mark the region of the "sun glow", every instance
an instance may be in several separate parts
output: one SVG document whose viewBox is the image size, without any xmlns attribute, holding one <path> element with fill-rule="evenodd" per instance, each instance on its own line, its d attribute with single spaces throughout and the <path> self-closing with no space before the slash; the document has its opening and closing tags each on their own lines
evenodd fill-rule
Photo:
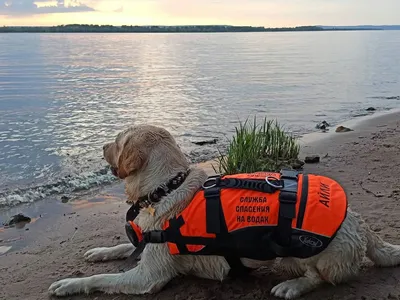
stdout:
<svg viewBox="0 0 400 300">
<path fill-rule="evenodd" d="M 383 2 L 372 0 L 333 1 L 311 0 L 296 1 L 258 0 L 232 0 L 228 1 L 216 0 L 0 0 L 0 25 L 55 25 L 76 23 L 83 24 L 137 25 L 227 25 L 245 25 L 274 27 L 308 25 L 336 25 L 381 24 L 400 24 L 400 15 L 396 12 L 400 11 L 400 0 L 387 0 Z"/>
</svg>

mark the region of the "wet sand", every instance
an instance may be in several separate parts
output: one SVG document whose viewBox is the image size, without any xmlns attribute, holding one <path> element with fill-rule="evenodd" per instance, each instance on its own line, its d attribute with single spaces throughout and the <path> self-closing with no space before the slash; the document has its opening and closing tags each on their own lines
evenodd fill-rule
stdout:
<svg viewBox="0 0 400 300">
<path fill-rule="evenodd" d="M 41 203 L 29 209 L 36 214 L 34 221 L 23 228 L 0 229 L 0 246 L 13 247 L 6 254 L 0 255 L 0 299 L 23 299 L 28 300 L 48 298 L 47 289 L 52 282 L 61 278 L 88 276 L 96 274 L 118 272 L 123 261 L 96 263 L 85 262 L 82 257 L 84 252 L 94 247 L 113 246 L 127 241 L 124 230 L 124 217 L 128 206 L 124 203 L 123 186 L 119 184 L 103 190 L 95 196 L 67 203 Z M 353 132 L 320 134 L 304 139 L 303 155 L 316 154 L 322 156 L 319 164 L 305 166 L 305 172 L 314 172 L 329 176 L 341 182 L 347 192 L 352 209 L 360 212 L 370 225 L 377 232 L 388 242 L 400 244 L 400 112 L 395 112 L 382 116 L 368 119 L 353 126 Z M 71 299 L 125 300 L 132 299 L 277 299 L 269 295 L 271 288 L 278 283 L 291 277 L 277 269 L 261 269 L 242 279 L 229 279 L 223 283 L 189 277 L 177 278 L 172 281 L 158 294 L 141 296 L 107 295 L 99 293 L 88 296 L 81 295 L 63 298 Z M 400 268 L 375 268 L 367 259 L 361 274 L 352 281 L 335 287 L 327 285 L 322 286 L 317 290 L 301 298 L 313 300 L 328 299 L 369 299 L 400 299 Z M 214 171 L 206 164 L 200 164 L 210 172 Z"/>
</svg>

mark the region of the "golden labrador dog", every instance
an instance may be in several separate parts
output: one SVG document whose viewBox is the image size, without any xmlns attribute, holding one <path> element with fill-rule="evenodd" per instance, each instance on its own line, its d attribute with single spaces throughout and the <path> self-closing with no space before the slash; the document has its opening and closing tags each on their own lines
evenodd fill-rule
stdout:
<svg viewBox="0 0 400 300">
<path fill-rule="evenodd" d="M 191 201 L 196 192 L 200 189 L 208 177 L 202 169 L 189 166 L 186 158 L 169 132 L 161 128 L 148 125 L 132 126 L 119 134 L 114 142 L 104 145 L 104 157 L 118 177 L 125 180 L 126 193 L 130 202 L 135 203 L 137 199 L 152 192 L 156 188 L 163 185 L 180 172 L 190 171 L 181 185 L 174 191 L 168 194 L 155 204 L 152 210 L 142 209 L 134 221 L 144 230 L 160 230 L 163 223 L 181 212 Z M 287 299 L 294 299 L 315 289 L 324 282 L 335 284 L 347 281 L 358 273 L 362 260 L 366 256 L 378 266 L 386 267 L 398 265 L 400 261 L 400 246 L 387 243 L 370 230 L 359 214 L 349 210 L 338 232 L 326 249 L 311 258 L 301 259 L 290 257 L 281 258 L 279 264 L 297 277 L 283 282 L 274 287 L 270 292 L 277 297 Z M 204 278 L 222 281 L 228 276 L 231 267 L 223 256 L 171 255 L 165 243 L 146 245 L 138 263 L 135 267 L 123 273 L 101 274 L 83 278 L 70 278 L 54 282 L 49 288 L 49 293 L 58 296 L 99 291 L 111 294 L 136 294 L 155 293 L 161 290 L 168 282 L 179 274 L 189 274 Z M 131 244 L 123 244 L 114 247 L 106 248 L 94 248 L 83 254 L 87 261 L 102 261 L 128 258 L 136 248 Z M 250 268 L 258 268 L 272 261 L 259 261 L 241 258 L 243 265 Z"/>
</svg>

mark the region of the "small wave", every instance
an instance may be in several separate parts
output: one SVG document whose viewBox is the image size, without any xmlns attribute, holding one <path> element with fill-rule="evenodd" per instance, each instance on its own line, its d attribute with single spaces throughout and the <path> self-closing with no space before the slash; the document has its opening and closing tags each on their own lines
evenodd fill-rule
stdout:
<svg viewBox="0 0 400 300">
<path fill-rule="evenodd" d="M 77 193 L 88 190 L 92 188 L 113 182 L 117 180 L 115 176 L 113 176 L 109 167 L 105 167 L 97 171 L 83 173 L 78 175 L 69 175 L 53 183 L 20 189 L 15 189 L 0 193 L 0 207 L 6 207 L 18 205 L 18 204 L 34 202 L 50 196 L 68 194 Z"/>
<path fill-rule="evenodd" d="M 400 96 L 372 96 L 374 97 L 370 97 L 368 98 L 378 99 L 393 100 L 400 100 Z"/>
<path fill-rule="evenodd" d="M 119 180 L 112 174 L 109 166 L 105 166 L 95 171 L 87 171 L 79 174 L 67 175 L 61 178 L 55 179 L 54 182 L 43 184 L 39 184 L 28 186 L 23 186 L 20 188 L 14 188 L 0 191 L 0 208 L 17 206 L 17 205 L 36 202 L 51 197 L 60 197 L 64 195 L 71 197 L 82 194 L 82 192 L 87 192 L 94 188 L 104 186 Z M 219 154 L 216 148 L 204 146 L 202 147 L 194 146 L 196 147 L 191 147 L 191 151 L 184 151 L 187 158 L 190 163 L 198 163 L 213 159 Z"/>
</svg>

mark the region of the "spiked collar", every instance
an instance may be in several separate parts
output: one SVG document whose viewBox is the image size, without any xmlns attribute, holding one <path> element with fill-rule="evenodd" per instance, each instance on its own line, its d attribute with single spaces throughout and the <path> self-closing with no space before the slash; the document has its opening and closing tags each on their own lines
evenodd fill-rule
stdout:
<svg viewBox="0 0 400 300">
<path fill-rule="evenodd" d="M 180 172 L 174 177 L 167 182 L 159 186 L 155 189 L 144 196 L 139 197 L 137 201 L 131 207 L 128 211 L 126 215 L 126 221 L 133 221 L 139 213 L 141 209 L 150 207 L 154 204 L 158 203 L 162 198 L 170 193 L 180 187 L 187 177 L 190 172 L 189 169 L 183 172 Z"/>
</svg>

